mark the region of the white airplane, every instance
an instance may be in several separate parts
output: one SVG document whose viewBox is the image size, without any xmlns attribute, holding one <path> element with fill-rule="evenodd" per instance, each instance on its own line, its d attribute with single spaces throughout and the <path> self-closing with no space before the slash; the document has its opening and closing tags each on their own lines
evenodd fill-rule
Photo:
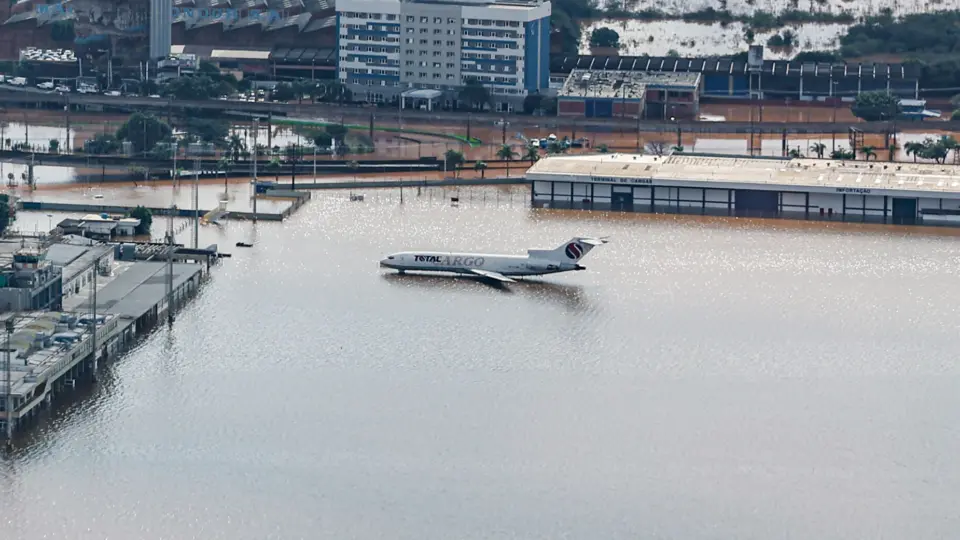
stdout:
<svg viewBox="0 0 960 540">
<path fill-rule="evenodd" d="M 507 283 L 514 282 L 509 276 L 533 276 L 586 269 L 578 263 L 584 257 L 595 247 L 607 243 L 607 238 L 576 237 L 553 250 L 530 249 L 526 256 L 515 255 L 414 251 L 395 253 L 380 261 L 380 266 L 397 270 L 401 273 L 409 271 L 447 272 L 465 274 Z"/>
</svg>

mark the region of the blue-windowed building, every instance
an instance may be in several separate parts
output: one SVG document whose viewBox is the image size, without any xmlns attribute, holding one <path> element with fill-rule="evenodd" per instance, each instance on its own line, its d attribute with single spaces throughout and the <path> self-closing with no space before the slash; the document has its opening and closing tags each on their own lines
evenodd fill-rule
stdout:
<svg viewBox="0 0 960 540">
<path fill-rule="evenodd" d="M 526 95 L 549 88 L 549 50 L 551 5 L 549 1 L 531 0 L 341 0 L 337 2 L 338 77 L 352 92 L 355 98 L 373 102 L 394 101 L 403 93 L 419 90 L 439 91 L 438 103 L 430 103 L 431 107 L 455 107 L 460 89 L 472 80 L 480 83 L 489 90 L 495 110 L 510 111 L 519 107 Z M 425 106 L 411 100 L 410 106 Z"/>
</svg>

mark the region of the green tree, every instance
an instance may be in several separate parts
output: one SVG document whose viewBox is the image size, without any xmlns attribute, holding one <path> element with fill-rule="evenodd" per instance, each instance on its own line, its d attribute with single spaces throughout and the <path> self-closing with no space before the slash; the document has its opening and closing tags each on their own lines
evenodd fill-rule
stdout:
<svg viewBox="0 0 960 540">
<path fill-rule="evenodd" d="M 6 194 L 0 194 L 0 235 L 3 235 L 9 226 L 15 219 L 15 209 L 11 204 L 10 196 Z"/>
<path fill-rule="evenodd" d="M 128 119 L 118 130 L 116 134 L 116 139 L 129 141 L 137 153 L 143 153 L 152 149 L 159 142 L 168 139 L 172 133 L 171 127 L 151 114 L 143 114 L 138 112 L 131 115 Z"/>
<path fill-rule="evenodd" d="M 234 162 L 239 161 L 243 155 L 247 153 L 247 147 L 245 142 L 242 137 L 234 133 L 230 135 L 227 145 L 228 152 Z"/>
<path fill-rule="evenodd" d="M 150 209 L 142 206 L 137 206 L 130 212 L 129 216 L 140 220 L 140 224 L 135 229 L 136 234 L 141 235 L 146 235 L 150 233 L 152 225 L 152 213 Z"/>
<path fill-rule="evenodd" d="M 211 143 L 217 146 L 223 146 L 229 134 L 229 124 L 225 121 L 216 119 L 194 118 L 187 119 L 186 131 L 190 140 L 199 141 L 205 143 Z"/>
<path fill-rule="evenodd" d="M 219 96 L 231 94 L 235 89 L 235 85 L 231 85 L 228 80 L 219 75 L 207 74 L 199 75 L 183 76 L 168 80 L 160 90 L 161 95 L 181 100 L 203 100 L 215 98 Z"/>
<path fill-rule="evenodd" d="M 338 145 L 343 143 L 349 130 L 347 127 L 341 124 L 330 124 L 325 127 L 325 131 L 329 134 L 332 139 L 338 143 Z"/>
<path fill-rule="evenodd" d="M 466 103 L 475 110 L 483 110 L 486 105 L 490 103 L 490 94 L 487 88 L 475 78 L 469 78 L 459 92 L 459 100 Z"/>
<path fill-rule="evenodd" d="M 831 151 L 830 158 L 836 160 L 850 160 L 855 159 L 855 155 L 853 151 L 847 150 L 841 147 Z"/>
<path fill-rule="evenodd" d="M 83 146 L 83 152 L 96 155 L 106 155 L 118 153 L 121 147 L 115 135 L 106 133 L 100 133 L 95 135 L 92 139 L 86 141 Z"/>
<path fill-rule="evenodd" d="M 601 27 L 592 31 L 589 40 L 590 47 L 606 47 L 619 49 L 620 45 L 620 35 L 614 30 L 607 27 Z"/>
<path fill-rule="evenodd" d="M 482 172 L 481 173 L 481 178 L 485 178 L 485 171 L 488 167 L 486 163 L 478 160 L 474 164 L 474 170 Z"/>
<path fill-rule="evenodd" d="M 329 149 L 332 143 L 333 139 L 332 135 L 328 132 L 319 132 L 314 134 L 313 141 L 314 145 L 318 148 L 322 148 Z"/>
<path fill-rule="evenodd" d="M 885 91 L 871 91 L 858 94 L 851 109 L 852 113 L 859 118 L 867 121 L 892 120 L 896 118 L 902 110 L 900 104 L 899 98 Z"/>
<path fill-rule="evenodd" d="M 296 97 L 296 93 L 292 84 L 283 82 L 276 85 L 271 93 L 271 96 L 274 101 L 283 102 L 290 101 Z"/>
<path fill-rule="evenodd" d="M 49 152 L 55 154 L 59 153 L 59 149 L 60 143 L 58 139 L 50 139 L 48 144 Z"/>
<path fill-rule="evenodd" d="M 539 160 L 540 156 L 539 149 L 531 146 L 527 148 L 526 153 L 524 159 L 528 160 L 531 164 Z"/>
<path fill-rule="evenodd" d="M 824 155 L 826 151 L 826 145 L 823 143 L 815 143 L 810 146 L 810 150 L 816 154 L 818 159 L 823 159 Z"/>
<path fill-rule="evenodd" d="M 908 142 L 903 145 L 905 152 L 907 156 L 913 155 L 913 161 L 916 162 L 918 157 L 922 152 L 924 148 L 924 144 L 920 142 Z"/>
<path fill-rule="evenodd" d="M 455 177 L 458 175 L 459 167 L 464 163 L 465 159 L 463 153 L 456 150 L 447 150 L 443 157 L 445 164 L 445 169 L 448 171 L 453 171 Z"/>
<path fill-rule="evenodd" d="M 683 145 L 675 145 L 671 147 L 672 152 L 675 153 L 683 153 L 685 149 Z"/>
<path fill-rule="evenodd" d="M 799 149 L 794 148 L 789 150 L 788 155 L 791 159 L 797 159 L 805 157 L 802 154 Z"/>
<path fill-rule="evenodd" d="M 510 163 L 517 155 L 509 145 L 505 144 L 498 149 L 497 154 L 497 159 L 505 160 L 507 164 L 506 173 L 507 177 L 511 176 L 510 175 Z"/>
</svg>

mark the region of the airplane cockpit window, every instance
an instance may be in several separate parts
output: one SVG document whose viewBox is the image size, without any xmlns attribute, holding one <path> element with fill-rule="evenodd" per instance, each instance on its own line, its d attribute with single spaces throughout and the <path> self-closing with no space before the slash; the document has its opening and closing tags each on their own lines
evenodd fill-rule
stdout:
<svg viewBox="0 0 960 540">
<path fill-rule="evenodd" d="M 392 260 L 396 257 L 392 256 L 388 256 L 388 260 Z"/>
</svg>

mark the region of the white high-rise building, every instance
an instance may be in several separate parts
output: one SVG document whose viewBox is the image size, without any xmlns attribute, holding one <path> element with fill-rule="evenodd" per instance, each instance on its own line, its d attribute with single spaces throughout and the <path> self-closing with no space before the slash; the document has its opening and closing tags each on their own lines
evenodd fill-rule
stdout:
<svg viewBox="0 0 960 540">
<path fill-rule="evenodd" d="M 459 91 L 471 79 L 478 81 L 489 91 L 496 110 L 508 110 L 518 105 L 526 95 L 549 87 L 550 2 L 537 0 L 337 0 L 338 79 L 351 90 L 355 98 L 374 102 L 391 101 L 404 93 L 413 97 L 415 90 L 434 91 L 433 106 L 453 105 Z"/>
</svg>

